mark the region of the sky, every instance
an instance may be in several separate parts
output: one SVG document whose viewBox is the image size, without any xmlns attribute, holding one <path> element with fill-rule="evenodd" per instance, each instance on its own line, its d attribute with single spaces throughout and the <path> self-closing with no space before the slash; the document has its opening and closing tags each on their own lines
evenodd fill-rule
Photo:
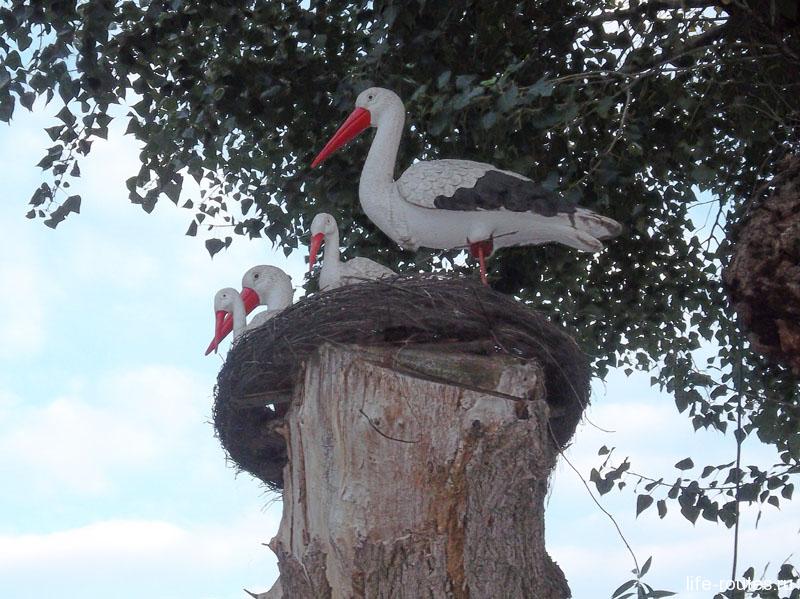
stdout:
<svg viewBox="0 0 800 599">
<path fill-rule="evenodd" d="M 37 163 L 50 143 L 42 128 L 51 125 L 52 110 L 39 107 L 36 113 L 17 112 L 11 127 L 0 127 L 0 171 L 4 198 L 0 205 L 0 476 L 0 598 L 230 599 L 247 597 L 242 590 L 266 591 L 277 576 L 276 559 L 264 544 L 276 533 L 281 515 L 280 499 L 227 462 L 210 424 L 213 387 L 223 357 L 202 355 L 213 332 L 212 295 L 223 286 L 239 287 L 241 276 L 251 265 L 276 264 L 292 275 L 300 298 L 305 255 L 298 251 L 287 259 L 263 240 L 237 239 L 231 248 L 210 259 L 200 237 L 184 237 L 191 215 L 164 199 L 150 216 L 128 202 L 124 181 L 138 171 L 136 143 L 121 134 L 126 123 L 113 124 L 108 142 L 96 141 L 91 156 L 81 163 L 82 178 L 69 192 L 83 194 L 81 215 L 72 215 L 54 231 L 24 217 L 29 197 L 42 180 Z M 734 437 L 693 431 L 688 419 L 678 414 L 670 397 L 649 387 L 649 375 L 612 372 L 605 381 L 596 381 L 588 415 L 554 473 L 547 505 L 547 547 L 564 571 L 576 599 L 607 597 L 628 578 L 634 563 L 610 520 L 599 510 L 566 459 L 587 479 L 601 446 L 616 447 L 615 455 L 630 456 L 634 470 L 656 478 L 676 478 L 675 462 L 691 454 L 699 465 L 732 461 L 735 449 Z M 653 508 L 635 519 L 635 493 L 612 493 L 598 499 L 617 521 L 641 564 L 651 555 L 654 562 L 645 582 L 691 599 L 713 596 L 713 591 L 692 591 L 702 579 L 713 585 L 730 576 L 732 530 L 700 520 L 694 526 L 673 510 L 661 521 Z M 800 508 L 794 503 L 777 510 L 769 505 L 756 528 L 756 510 L 743 508 L 740 563 L 773 576 L 781 562 L 800 549 Z M 775 460 L 774 450 L 748 438 L 742 462 L 765 465 Z M 183 197 L 197 200 L 197 189 L 188 188 Z"/>
</svg>

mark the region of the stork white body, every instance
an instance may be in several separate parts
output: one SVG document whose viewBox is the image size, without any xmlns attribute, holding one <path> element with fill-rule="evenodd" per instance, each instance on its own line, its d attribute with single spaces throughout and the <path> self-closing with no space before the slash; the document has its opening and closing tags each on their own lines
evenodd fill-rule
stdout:
<svg viewBox="0 0 800 599">
<path fill-rule="evenodd" d="M 319 245 L 318 241 L 314 244 L 314 239 L 324 239 L 323 260 L 319 278 L 319 290 L 331 290 L 342 286 L 355 284 L 368 280 L 373 280 L 397 274 L 390 269 L 370 259 L 362 257 L 353 258 L 345 262 L 341 260 L 339 241 L 339 233 L 338 226 L 334 217 L 326 213 L 321 213 L 316 215 L 311 224 L 312 246 L 312 266 Z"/>
<path fill-rule="evenodd" d="M 405 119 L 405 107 L 395 92 L 380 88 L 371 88 L 358 95 L 355 110 L 314 161 L 315 166 L 368 125 L 377 129 L 363 168 L 359 186 L 359 197 L 364 212 L 384 233 L 405 249 L 414 250 L 420 247 L 452 249 L 488 241 L 486 255 L 500 247 L 558 242 L 583 251 L 599 251 L 603 247 L 601 240 L 613 237 L 621 231 L 619 223 L 588 210 L 574 207 L 558 196 L 542 188 L 527 177 L 483 163 L 463 160 L 442 160 L 418 162 L 409 167 L 396 182 L 392 177 Z"/>
</svg>

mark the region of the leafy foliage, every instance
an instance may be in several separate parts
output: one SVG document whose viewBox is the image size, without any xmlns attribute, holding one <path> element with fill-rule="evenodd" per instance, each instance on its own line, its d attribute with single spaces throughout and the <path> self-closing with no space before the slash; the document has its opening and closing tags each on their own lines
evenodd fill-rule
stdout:
<svg viewBox="0 0 800 599">
<path fill-rule="evenodd" d="M 788 477 L 800 468 L 800 409 L 795 378 L 749 351 L 718 276 L 752 197 L 800 137 L 800 24 L 796 0 L 635 0 L 623 5 L 611 0 L 560 0 L 477 2 L 473 0 L 276 1 L 120 0 L 28 2 L 13 0 L 0 9 L 0 120 L 10 121 L 18 104 L 30 110 L 38 96 L 63 105 L 48 133 L 53 143 L 39 163 L 49 178 L 32 195 L 29 216 L 54 227 L 80 208 L 80 197 L 68 194 L 70 180 L 80 176 L 79 164 L 115 118 L 127 118 L 127 133 L 143 142 L 141 170 L 127 181 L 130 199 L 148 212 L 164 197 L 178 205 L 186 176 L 203 184 L 201 195 L 182 204 L 194 213 L 187 235 L 205 226 L 252 237 L 265 236 L 289 252 L 297 247 L 315 213 L 324 209 L 349 228 L 342 233 L 346 253 L 370 256 L 395 267 L 427 270 L 452 266 L 453 253 L 402 254 L 360 213 L 356 183 L 365 152 L 365 140 L 311 172 L 307 165 L 354 103 L 356 93 L 371 83 L 395 89 L 406 101 L 409 127 L 398 160 L 402 169 L 415 158 L 460 157 L 491 162 L 532 177 L 625 224 L 627 231 L 595 259 L 558 246 L 504 250 L 491 262 L 495 288 L 527 300 L 576 331 L 599 376 L 612 367 L 653 371 L 652 383 L 670 392 L 696 428 L 737 429 L 737 439 L 753 432 L 779 449 L 783 465 L 771 472 L 728 465 L 711 467 L 699 478 L 728 473 L 719 487 L 680 477 L 672 486 L 659 481 L 636 501 L 638 514 L 652 507 L 649 491 L 670 489 L 655 502 L 661 518 L 672 500 L 692 522 L 699 516 L 730 523 L 730 501 L 777 502 L 792 495 Z M 633 474 L 619 466 L 592 479 L 603 493 Z M 230 235 L 206 243 L 212 255 L 234 242 Z M 705 233 L 692 222 L 707 211 L 715 217 Z M 724 504 L 708 495 L 721 491 Z"/>
<path fill-rule="evenodd" d="M 635 568 L 632 572 L 635 576 L 635 578 L 628 580 L 618 587 L 611 595 L 611 599 L 628 599 L 632 597 L 636 597 L 636 599 L 659 599 L 676 595 L 676 593 L 663 590 L 655 590 L 649 585 L 643 582 L 642 579 L 648 572 L 652 564 L 652 557 L 648 557 L 641 569 Z"/>
</svg>

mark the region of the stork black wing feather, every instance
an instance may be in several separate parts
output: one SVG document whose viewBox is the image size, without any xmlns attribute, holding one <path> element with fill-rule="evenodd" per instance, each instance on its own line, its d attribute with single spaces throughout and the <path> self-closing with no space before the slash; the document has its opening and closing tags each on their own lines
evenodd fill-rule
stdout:
<svg viewBox="0 0 800 599">
<path fill-rule="evenodd" d="M 459 187 L 452 196 L 439 195 L 434 200 L 434 206 L 439 209 L 463 211 L 492 210 L 504 209 L 517 212 L 532 212 L 548 217 L 574 212 L 576 207 L 574 203 L 530 180 L 507 174 L 497 170 L 490 170 L 478 179 L 474 187 Z"/>
</svg>

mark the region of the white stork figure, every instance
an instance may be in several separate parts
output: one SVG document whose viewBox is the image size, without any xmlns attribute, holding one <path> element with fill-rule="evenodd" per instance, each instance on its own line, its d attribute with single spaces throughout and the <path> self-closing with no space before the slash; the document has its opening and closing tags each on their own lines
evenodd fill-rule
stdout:
<svg viewBox="0 0 800 599">
<path fill-rule="evenodd" d="M 245 305 L 239 292 L 232 288 L 223 288 L 216 293 L 214 299 L 214 309 L 216 318 L 215 333 L 215 348 L 219 341 L 225 336 L 220 334 L 226 317 L 230 318 L 232 323 L 233 337 L 235 342 L 246 329 L 246 318 Z"/>
<path fill-rule="evenodd" d="M 345 262 L 341 262 L 338 226 L 334 217 L 326 213 L 318 213 L 311 223 L 311 237 L 309 257 L 309 272 L 313 269 L 321 244 L 325 244 L 322 267 L 319 278 L 319 287 L 321 291 L 334 289 L 342 286 L 356 284 L 365 280 L 371 280 L 396 275 L 392 270 L 372 260 L 362 257 L 356 257 Z"/>
<path fill-rule="evenodd" d="M 280 268 L 268 265 L 259 265 L 251 268 L 245 273 L 242 279 L 242 290 L 240 294 L 245 316 L 261 305 L 265 305 L 268 309 L 256 315 L 246 328 L 251 329 L 257 328 L 292 304 L 293 298 L 293 292 L 291 277 Z M 225 317 L 217 333 L 207 349 L 206 356 L 216 349 L 217 345 L 236 327 L 232 317 Z"/>
<path fill-rule="evenodd" d="M 446 249 L 467 247 L 480 264 L 481 279 L 486 283 L 485 259 L 500 247 L 558 242 L 583 251 L 596 252 L 603 248 L 601 241 L 619 235 L 622 226 L 615 221 L 586 209 L 576 207 L 563 198 L 519 174 L 499 169 L 489 164 L 463 160 L 438 160 L 415 162 L 395 181 L 393 177 L 396 159 L 405 119 L 405 108 L 400 98 L 391 90 L 370 87 L 358 96 L 355 109 L 313 161 L 312 169 L 367 127 L 376 127 L 376 132 L 361 174 L 359 192 L 362 208 L 371 221 L 404 249 L 415 250 L 419 247 Z"/>
<path fill-rule="evenodd" d="M 280 268 L 268 265 L 259 265 L 251 268 L 244 274 L 242 280 L 243 296 L 255 293 L 258 300 L 258 305 L 265 305 L 268 309 L 254 316 L 250 325 L 256 328 L 288 307 L 293 303 L 293 290 L 291 277 Z"/>
</svg>

